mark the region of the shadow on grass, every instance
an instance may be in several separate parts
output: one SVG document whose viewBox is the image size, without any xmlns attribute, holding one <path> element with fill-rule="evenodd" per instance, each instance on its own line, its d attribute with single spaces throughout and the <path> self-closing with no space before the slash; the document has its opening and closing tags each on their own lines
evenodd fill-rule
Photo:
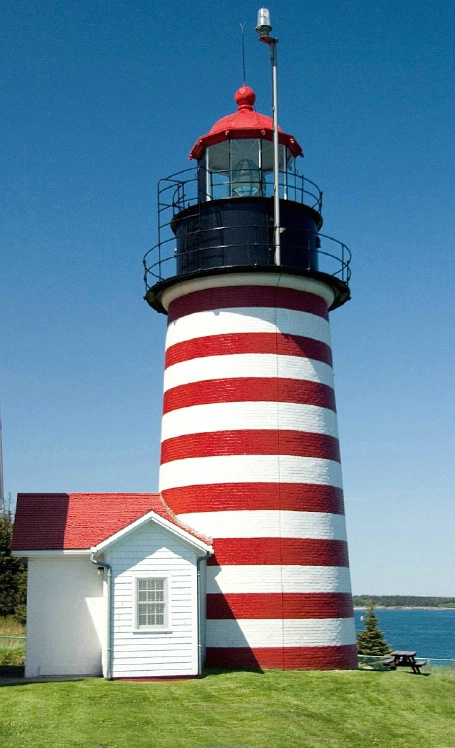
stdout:
<svg viewBox="0 0 455 748">
<path fill-rule="evenodd" d="M 384 666 L 377 665 L 376 667 L 367 665 L 359 665 L 359 671 L 368 672 L 385 673 L 394 672 L 396 671 Z M 428 677 L 432 673 L 424 672 L 416 673 L 411 670 L 404 670 L 400 667 L 400 671 L 404 674 L 415 676 L 419 676 L 417 675 Z"/>
<path fill-rule="evenodd" d="M 24 685 L 28 685 L 37 683 L 58 682 L 75 682 L 90 679 L 102 679 L 102 676 L 80 675 L 82 676 L 42 676 L 30 678 L 25 677 L 23 666 L 0 666 L 0 687 Z M 225 675 L 231 673 L 253 673 L 259 675 L 263 675 L 266 671 L 260 668 L 247 667 L 243 668 L 238 667 L 236 668 L 204 668 L 202 672 L 199 676 L 194 676 L 195 679 L 203 679 L 208 677 Z M 363 666 L 359 668 L 358 672 L 374 672 L 378 674 L 392 672 L 387 668 Z M 150 678 L 145 680 L 156 683 L 162 680 L 167 682 L 168 678 Z M 416 676 L 420 674 L 410 671 L 401 671 L 406 675 Z M 429 677 L 432 674 L 428 672 L 420 672 L 421 676 Z M 298 671 L 302 673 L 315 671 Z"/>
<path fill-rule="evenodd" d="M 99 676 L 92 676 L 88 675 L 84 676 L 42 676 L 31 678 L 25 678 L 24 666 L 0 666 L 0 687 L 28 685 L 37 683 L 58 682 L 73 682 L 95 678 Z"/>
<path fill-rule="evenodd" d="M 103 676 L 94 676 L 88 675 L 74 676 L 70 675 L 64 676 L 42 676 L 27 678 L 25 677 L 24 666 L 0 666 L 0 687 L 24 685 L 28 685 L 37 683 L 56 682 L 72 682 L 89 679 L 101 679 Z M 248 672 L 259 674 L 264 674 L 263 670 L 259 668 L 204 668 L 202 673 L 198 676 L 194 676 L 194 679 L 199 679 L 231 673 Z M 151 677 L 153 678 L 140 679 L 146 681 L 156 683 L 162 681 L 168 681 L 168 678 Z M 119 682 L 116 678 L 114 682 Z"/>
</svg>

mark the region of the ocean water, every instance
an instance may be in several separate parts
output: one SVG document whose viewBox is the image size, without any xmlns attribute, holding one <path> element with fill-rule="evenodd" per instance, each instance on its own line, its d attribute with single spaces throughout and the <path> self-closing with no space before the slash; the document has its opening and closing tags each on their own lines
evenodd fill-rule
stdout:
<svg viewBox="0 0 455 748">
<path fill-rule="evenodd" d="M 391 645 L 392 649 L 417 651 L 417 656 L 426 659 L 455 659 L 455 609 L 375 609 L 379 624 L 387 642 Z M 360 618 L 366 612 L 362 610 L 355 610 L 355 623 L 357 632 L 363 630 L 364 625 Z"/>
</svg>

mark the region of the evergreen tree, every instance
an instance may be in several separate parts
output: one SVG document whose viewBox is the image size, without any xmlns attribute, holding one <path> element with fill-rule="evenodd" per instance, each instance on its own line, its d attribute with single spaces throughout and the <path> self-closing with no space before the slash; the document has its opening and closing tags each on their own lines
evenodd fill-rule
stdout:
<svg viewBox="0 0 455 748">
<path fill-rule="evenodd" d="M 374 611 L 374 606 L 372 600 L 369 600 L 367 605 L 366 616 L 364 623 L 364 630 L 357 634 L 357 639 L 358 655 L 384 656 L 392 650 L 385 640 L 383 633 L 379 627 L 379 623 Z"/>
<path fill-rule="evenodd" d="M 25 622 L 26 584 L 26 570 L 20 560 L 11 556 L 12 533 L 13 527 L 12 517 L 10 511 L 2 511 L 0 514 L 0 616 L 15 615 L 21 622 Z"/>
</svg>

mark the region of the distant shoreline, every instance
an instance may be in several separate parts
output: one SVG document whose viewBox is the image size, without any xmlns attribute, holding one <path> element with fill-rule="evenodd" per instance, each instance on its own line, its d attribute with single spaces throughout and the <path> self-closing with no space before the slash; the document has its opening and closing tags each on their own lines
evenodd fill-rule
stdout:
<svg viewBox="0 0 455 748">
<path fill-rule="evenodd" d="M 455 607 L 431 606 L 392 606 L 378 605 L 374 605 L 375 610 L 447 610 L 455 610 Z M 353 606 L 354 610 L 366 610 L 368 606 Z"/>
</svg>

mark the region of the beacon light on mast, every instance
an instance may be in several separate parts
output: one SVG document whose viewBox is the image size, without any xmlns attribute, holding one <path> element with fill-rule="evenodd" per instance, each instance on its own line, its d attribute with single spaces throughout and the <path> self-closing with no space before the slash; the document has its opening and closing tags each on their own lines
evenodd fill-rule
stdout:
<svg viewBox="0 0 455 748">
<path fill-rule="evenodd" d="M 156 310 L 168 315 L 165 364 L 160 475 L 159 484 L 163 499 L 180 520 L 213 539 L 214 555 L 207 562 L 205 639 L 202 643 L 206 666 L 317 669 L 355 668 L 357 663 L 333 377 L 328 311 L 342 305 L 349 297 L 349 249 L 322 234 L 322 194 L 316 184 L 297 172 L 296 160 L 303 152 L 295 138 L 274 127 L 272 119 L 255 111 L 255 92 L 244 84 L 235 95 L 237 111 L 218 120 L 208 133 L 197 140 L 189 156 L 197 165 L 160 181 L 158 189 L 158 243 L 144 258 L 147 302 Z M 274 201 L 279 198 L 281 249 L 277 263 Z M 278 161 L 278 185 L 274 188 L 274 158 Z"/>
<path fill-rule="evenodd" d="M 270 32 L 272 29 L 270 15 L 270 11 L 266 8 L 261 8 L 258 12 L 258 16 L 256 30 L 260 35 L 261 40 L 269 36 Z"/>
</svg>

